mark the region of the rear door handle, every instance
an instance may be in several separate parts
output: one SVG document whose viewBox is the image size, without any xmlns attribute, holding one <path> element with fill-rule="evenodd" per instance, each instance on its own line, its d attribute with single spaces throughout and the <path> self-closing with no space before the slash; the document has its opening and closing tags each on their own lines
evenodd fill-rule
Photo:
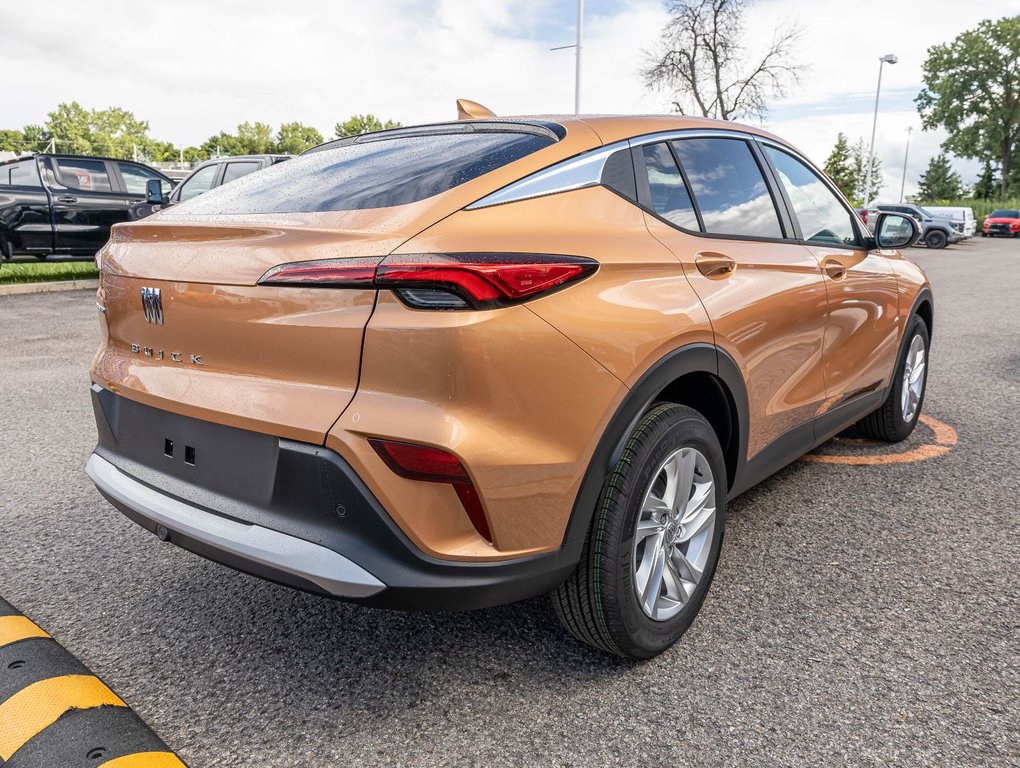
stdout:
<svg viewBox="0 0 1020 768">
<path fill-rule="evenodd" d="M 735 270 L 736 264 L 732 258 L 720 253 L 712 252 L 702 252 L 695 255 L 695 263 L 699 271 L 705 276 L 711 278 L 723 278 L 729 276 Z"/>
<path fill-rule="evenodd" d="M 831 258 L 825 260 L 823 263 L 823 269 L 830 278 L 835 281 L 842 280 L 847 275 L 847 267 L 837 260 Z"/>
<path fill-rule="evenodd" d="M 57 201 L 63 203 L 75 203 L 78 201 L 78 197 L 69 196 L 61 196 L 57 197 Z"/>
</svg>

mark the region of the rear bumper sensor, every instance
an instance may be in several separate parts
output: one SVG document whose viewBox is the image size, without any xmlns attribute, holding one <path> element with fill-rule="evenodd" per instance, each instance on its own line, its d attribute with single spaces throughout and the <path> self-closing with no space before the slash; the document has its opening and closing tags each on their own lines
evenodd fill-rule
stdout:
<svg viewBox="0 0 1020 768">
<path fill-rule="evenodd" d="M 177 534 L 247 563 L 291 575 L 315 584 L 328 594 L 340 597 L 361 598 L 371 596 L 385 589 L 385 585 L 370 573 L 339 553 L 309 541 L 256 525 L 241 523 L 201 509 L 164 494 L 131 478 L 101 456 L 93 454 L 86 465 L 86 471 L 99 490 L 112 501 L 133 511 L 155 525 L 160 538 L 172 538 Z"/>
</svg>

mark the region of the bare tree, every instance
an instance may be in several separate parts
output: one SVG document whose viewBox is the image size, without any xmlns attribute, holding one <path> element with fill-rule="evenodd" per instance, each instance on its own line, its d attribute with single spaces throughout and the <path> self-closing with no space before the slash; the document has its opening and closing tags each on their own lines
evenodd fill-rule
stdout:
<svg viewBox="0 0 1020 768">
<path fill-rule="evenodd" d="M 745 11 L 749 0 L 667 0 L 670 19 L 662 33 L 659 51 L 649 57 L 649 63 L 642 71 L 647 87 L 670 91 L 676 112 L 728 120 L 749 117 L 761 119 L 767 114 L 766 98 L 770 96 L 781 96 L 789 82 L 797 82 L 800 67 L 791 60 L 790 50 L 801 35 L 801 29 L 794 25 L 777 28 L 770 46 L 761 56 L 751 58 L 742 44 Z"/>
</svg>

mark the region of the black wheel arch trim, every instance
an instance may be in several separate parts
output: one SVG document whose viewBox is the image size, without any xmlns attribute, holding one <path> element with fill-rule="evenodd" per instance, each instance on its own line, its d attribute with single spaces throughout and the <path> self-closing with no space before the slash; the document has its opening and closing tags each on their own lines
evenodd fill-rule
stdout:
<svg viewBox="0 0 1020 768">
<path fill-rule="evenodd" d="M 928 326 L 929 340 L 933 337 L 934 325 L 934 316 L 935 304 L 932 292 L 928 286 L 923 286 L 919 291 L 912 304 L 910 312 L 907 318 L 909 323 L 909 318 L 920 314 L 919 310 L 922 304 L 927 303 L 931 311 L 931 322 Z M 905 324 L 903 330 L 903 336 L 905 337 L 907 329 Z"/>
<path fill-rule="evenodd" d="M 727 389 L 733 414 L 732 420 L 737 442 L 737 460 L 734 476 L 729 479 L 731 487 L 735 487 L 745 468 L 749 409 L 745 385 L 739 368 L 731 356 L 716 345 L 705 343 L 692 343 L 677 348 L 650 366 L 630 390 L 610 420 L 593 454 L 578 491 L 567 526 L 561 550 L 568 559 L 576 560 L 580 555 L 604 481 L 622 453 L 625 445 L 641 417 L 664 390 L 672 383 L 683 376 L 694 373 L 707 373 L 716 376 Z"/>
</svg>

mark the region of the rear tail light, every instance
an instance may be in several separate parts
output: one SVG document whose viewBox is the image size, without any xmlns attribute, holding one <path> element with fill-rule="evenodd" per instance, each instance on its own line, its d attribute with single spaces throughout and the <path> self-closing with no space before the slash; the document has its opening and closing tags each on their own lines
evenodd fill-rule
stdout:
<svg viewBox="0 0 1020 768">
<path fill-rule="evenodd" d="M 589 258 L 535 254 L 493 253 L 481 254 L 458 254 L 393 255 L 379 259 L 336 259 L 283 264 L 270 270 L 259 280 L 259 284 L 309 287 L 352 288 L 374 287 L 393 289 L 408 306 L 424 309 L 484 309 L 506 306 L 543 295 L 589 275 L 597 269 L 599 263 Z"/>
<path fill-rule="evenodd" d="M 404 478 L 421 481 L 452 484 L 468 516 L 478 533 L 491 543 L 492 537 L 480 498 L 465 468 L 459 459 L 452 454 L 434 447 L 375 438 L 368 441 L 393 472 Z"/>
</svg>

